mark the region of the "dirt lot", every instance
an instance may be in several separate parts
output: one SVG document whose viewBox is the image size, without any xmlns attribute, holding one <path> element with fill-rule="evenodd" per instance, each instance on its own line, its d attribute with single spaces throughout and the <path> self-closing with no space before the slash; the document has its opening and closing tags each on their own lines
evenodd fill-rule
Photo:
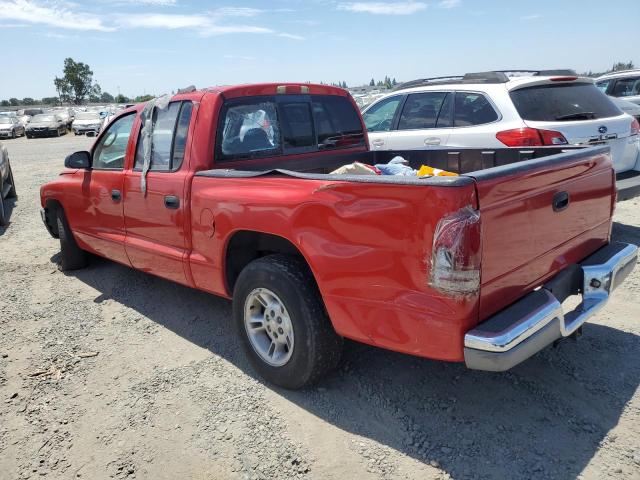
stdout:
<svg viewBox="0 0 640 480">
<path fill-rule="evenodd" d="M 340 369 L 315 389 L 292 393 L 263 384 L 245 361 L 232 331 L 229 302 L 96 258 L 88 269 L 64 275 L 56 267 L 58 242 L 48 236 L 39 218 L 38 186 L 57 175 L 65 154 L 87 148 L 92 139 L 68 135 L 62 138 L 7 141 L 19 193 L 7 227 L 0 232 L 0 479 L 47 478 L 241 479 L 250 478 L 368 479 L 441 478 L 640 478 L 640 267 L 617 293 L 606 309 L 588 326 L 579 342 L 568 341 L 547 350 L 507 374 L 491 374 L 467 371 L 462 366 L 419 359 L 349 343 Z M 613 236 L 640 244 L 639 200 L 619 203 Z"/>
</svg>

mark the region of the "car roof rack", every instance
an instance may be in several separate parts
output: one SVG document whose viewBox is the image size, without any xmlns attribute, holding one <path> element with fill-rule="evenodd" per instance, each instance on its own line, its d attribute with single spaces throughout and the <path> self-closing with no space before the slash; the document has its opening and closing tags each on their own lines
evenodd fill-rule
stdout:
<svg viewBox="0 0 640 480">
<path fill-rule="evenodd" d="M 452 76 L 434 77 L 414 80 L 402 83 L 395 87 L 393 91 L 406 89 L 414 87 L 436 85 L 459 84 L 494 84 L 507 83 L 509 80 L 508 76 L 501 72 L 486 72 L 468 73 L 464 75 Z"/>
<path fill-rule="evenodd" d="M 518 76 L 519 73 L 526 74 L 530 74 L 521 76 L 577 76 L 576 70 L 570 69 L 551 69 L 547 70 L 525 69 L 511 69 L 507 70 L 501 70 L 496 72 L 503 73 L 508 76 Z"/>
</svg>

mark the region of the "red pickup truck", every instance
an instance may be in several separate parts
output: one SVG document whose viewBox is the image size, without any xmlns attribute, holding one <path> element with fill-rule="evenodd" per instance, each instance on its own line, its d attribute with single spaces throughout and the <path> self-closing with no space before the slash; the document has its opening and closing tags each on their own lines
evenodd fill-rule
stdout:
<svg viewBox="0 0 640 480">
<path fill-rule="evenodd" d="M 599 309 L 637 263 L 637 246 L 610 242 L 612 218 L 616 198 L 615 179 L 607 146 L 567 151 L 556 148 L 371 152 L 358 108 L 344 89 L 308 84 L 263 84 L 203 89 L 160 99 L 122 111 L 100 134 L 90 152 L 77 152 L 67 157 L 62 175 L 41 187 L 42 218 L 50 234 L 61 241 L 61 269 L 84 267 L 89 252 L 179 283 L 232 299 L 234 322 L 251 363 L 269 382 L 296 389 L 314 381 L 338 363 L 344 338 L 423 357 L 464 363 L 472 369 L 506 371 L 556 340 L 579 333 L 583 323 Z M 369 164 L 383 163 L 399 153 L 416 168 L 423 164 L 456 172 L 458 176 L 343 175 L 330 172 L 354 161 Z M 564 312 L 562 302 L 574 295 L 582 295 L 579 306 Z"/>
</svg>

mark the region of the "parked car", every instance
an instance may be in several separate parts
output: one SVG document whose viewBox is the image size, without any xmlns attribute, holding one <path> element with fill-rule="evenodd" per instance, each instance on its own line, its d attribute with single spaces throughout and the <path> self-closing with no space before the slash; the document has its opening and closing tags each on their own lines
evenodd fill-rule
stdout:
<svg viewBox="0 0 640 480">
<path fill-rule="evenodd" d="M 640 69 L 629 70 L 613 72 L 599 77 L 595 80 L 597 87 L 609 96 L 622 98 L 626 100 L 640 105 Z"/>
<path fill-rule="evenodd" d="M 70 129 L 72 124 L 74 120 L 74 116 L 71 114 L 69 109 L 59 109 L 61 110 L 56 110 L 52 112 L 49 113 L 51 113 L 58 116 L 62 120 L 65 125 L 66 129 Z"/>
<path fill-rule="evenodd" d="M 11 138 L 15 139 L 17 136 L 21 136 L 25 135 L 25 128 L 20 122 L 17 117 L 13 116 L 0 116 L 0 138 Z"/>
<path fill-rule="evenodd" d="M 27 124 L 30 122 L 31 118 L 31 116 L 22 114 L 24 115 L 21 115 L 17 116 L 18 122 L 26 129 Z"/>
<path fill-rule="evenodd" d="M 17 196 L 15 184 L 13 175 L 7 150 L 4 145 L 0 144 L 0 226 L 5 226 L 7 222 L 6 210 L 4 204 L 6 199 L 14 198 Z"/>
<path fill-rule="evenodd" d="M 540 71 L 518 76 L 508 76 L 506 72 L 485 72 L 456 77 L 424 79 L 406 83 L 365 109 L 363 114 L 372 148 L 382 150 L 428 148 L 440 146 L 455 147 L 488 148 L 556 145 L 610 145 L 615 171 L 620 172 L 640 169 L 640 125 L 637 120 L 624 113 L 605 95 L 594 86 L 592 79 L 576 76 L 572 71 Z"/>
<path fill-rule="evenodd" d="M 27 138 L 30 138 L 46 136 L 58 136 L 63 135 L 67 132 L 65 123 L 63 121 L 60 117 L 54 114 L 38 114 L 33 117 L 26 128 L 26 134 Z"/>
<path fill-rule="evenodd" d="M 36 115 L 42 114 L 44 113 L 43 109 L 39 108 L 28 108 L 30 109 L 25 109 L 23 110 L 23 114 L 32 117 Z"/>
<path fill-rule="evenodd" d="M 233 299 L 234 322 L 248 357 L 258 372 L 271 382 L 291 389 L 310 384 L 337 364 L 343 337 L 417 356 L 465 363 L 470 368 L 493 371 L 507 370 L 560 338 L 580 333 L 583 323 L 600 309 L 637 263 L 637 246 L 610 242 L 616 191 L 609 146 L 566 150 L 562 147 L 421 150 L 417 151 L 370 151 L 361 116 L 353 99 L 344 89 L 311 84 L 264 84 L 210 89 L 180 94 L 121 112 L 98 137 L 91 150 L 68 155 L 62 175 L 41 187 L 42 218 L 50 234 L 60 240 L 62 270 L 84 267 L 88 251 L 181 284 Z M 336 174 L 335 169 L 355 161 L 373 165 L 401 154 L 413 168 L 423 164 L 451 170 L 455 176 L 397 176 Z M 561 303 L 570 295 L 582 295 L 583 303 L 565 312 Z"/>
<path fill-rule="evenodd" d="M 102 118 L 98 112 L 77 112 L 75 118 L 72 124 L 72 129 L 75 135 L 79 135 L 91 132 L 92 134 L 96 134 L 100 131 L 102 123 Z"/>
</svg>

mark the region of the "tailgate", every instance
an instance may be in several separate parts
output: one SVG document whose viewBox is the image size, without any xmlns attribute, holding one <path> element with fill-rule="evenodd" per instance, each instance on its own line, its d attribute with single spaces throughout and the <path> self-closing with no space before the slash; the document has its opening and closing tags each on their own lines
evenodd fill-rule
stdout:
<svg viewBox="0 0 640 480">
<path fill-rule="evenodd" d="M 571 263 L 578 262 L 609 241 L 615 183 L 608 147 L 596 147 L 559 154 L 540 159 L 468 173 L 476 181 L 482 228 L 482 252 L 480 314 L 482 320 L 505 307 L 544 282 Z"/>
</svg>

